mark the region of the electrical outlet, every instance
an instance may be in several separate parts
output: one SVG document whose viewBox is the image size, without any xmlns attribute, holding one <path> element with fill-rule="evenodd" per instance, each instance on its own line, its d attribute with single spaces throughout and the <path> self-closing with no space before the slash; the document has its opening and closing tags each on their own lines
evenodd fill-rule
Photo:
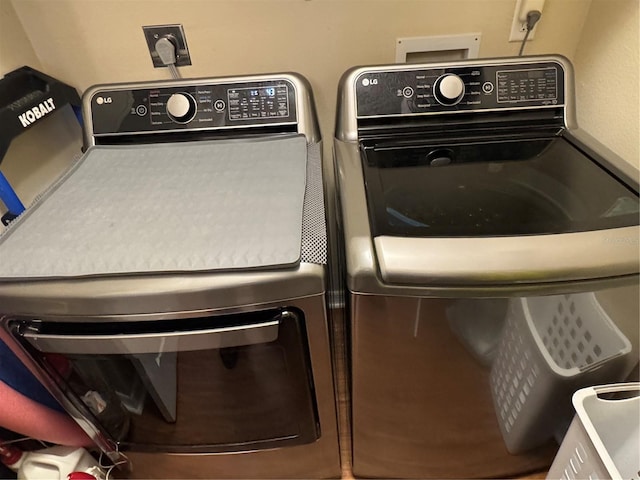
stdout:
<svg viewBox="0 0 640 480">
<path fill-rule="evenodd" d="M 509 40 L 511 42 L 520 42 L 525 39 L 526 31 L 526 18 L 528 12 L 534 10 L 543 11 L 545 0 L 517 0 L 513 18 Z M 529 34 L 527 40 L 533 40 L 537 29 L 537 24 Z"/>
<path fill-rule="evenodd" d="M 166 25 L 144 26 L 142 27 L 154 67 L 165 67 L 157 52 L 155 47 L 157 40 L 163 37 L 169 38 L 176 46 L 176 66 L 192 65 L 187 45 L 183 27 L 181 24 L 173 24 L 171 25 Z"/>
</svg>

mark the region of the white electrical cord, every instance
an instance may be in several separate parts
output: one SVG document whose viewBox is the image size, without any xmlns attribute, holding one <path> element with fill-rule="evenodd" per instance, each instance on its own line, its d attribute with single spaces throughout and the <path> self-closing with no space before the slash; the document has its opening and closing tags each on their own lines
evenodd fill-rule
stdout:
<svg viewBox="0 0 640 480">
<path fill-rule="evenodd" d="M 179 79 L 181 76 L 176 67 L 176 46 L 172 40 L 169 37 L 165 36 L 157 40 L 155 47 L 158 54 L 163 64 L 168 67 L 171 74 L 174 79 Z"/>
<path fill-rule="evenodd" d="M 99 467 L 105 470 L 104 480 L 110 480 L 110 476 L 112 471 L 117 467 L 124 464 L 128 463 L 129 461 L 128 457 L 121 452 L 119 452 L 124 458 L 124 459 L 114 464 L 108 465 L 103 463 L 103 452 L 101 452 L 98 461 Z"/>
<path fill-rule="evenodd" d="M 537 10 L 532 10 L 527 13 L 526 22 L 526 32 L 522 42 L 518 56 L 522 56 L 524 49 L 526 43 L 531 32 L 541 17 L 541 12 Z"/>
</svg>

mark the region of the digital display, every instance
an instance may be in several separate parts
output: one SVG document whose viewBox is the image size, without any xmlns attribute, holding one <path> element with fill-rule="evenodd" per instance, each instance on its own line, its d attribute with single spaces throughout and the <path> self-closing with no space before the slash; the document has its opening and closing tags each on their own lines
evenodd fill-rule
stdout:
<svg viewBox="0 0 640 480">
<path fill-rule="evenodd" d="M 228 106 L 228 113 L 230 121 L 236 121 L 249 120 L 261 118 L 286 118 L 290 116 L 289 103 L 289 89 L 287 85 L 283 83 L 281 84 L 268 84 L 256 85 L 244 88 L 231 88 L 227 90 Z"/>
<path fill-rule="evenodd" d="M 251 97 L 261 97 L 259 96 L 274 97 L 276 94 L 276 89 L 273 87 L 267 87 L 269 88 L 259 89 L 251 89 L 249 92 Z"/>
</svg>

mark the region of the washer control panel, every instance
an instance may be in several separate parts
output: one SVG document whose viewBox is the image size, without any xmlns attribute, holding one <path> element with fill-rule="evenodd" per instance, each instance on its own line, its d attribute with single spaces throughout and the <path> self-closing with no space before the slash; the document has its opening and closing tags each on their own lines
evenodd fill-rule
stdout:
<svg viewBox="0 0 640 480">
<path fill-rule="evenodd" d="M 463 111 L 500 110 L 564 105 L 564 68 L 557 62 L 529 63 L 523 62 L 518 64 L 473 66 L 465 65 L 436 68 L 407 67 L 402 69 L 374 70 L 366 71 L 357 76 L 355 85 L 357 114 L 358 118 Z"/>
<path fill-rule="evenodd" d="M 90 100 L 93 129 L 93 135 L 131 134 L 148 132 L 206 130 L 240 127 L 293 124 L 297 123 L 296 93 L 294 84 L 285 78 L 261 81 L 228 83 L 204 85 L 162 86 L 151 88 L 130 88 L 99 90 L 95 92 Z"/>
</svg>

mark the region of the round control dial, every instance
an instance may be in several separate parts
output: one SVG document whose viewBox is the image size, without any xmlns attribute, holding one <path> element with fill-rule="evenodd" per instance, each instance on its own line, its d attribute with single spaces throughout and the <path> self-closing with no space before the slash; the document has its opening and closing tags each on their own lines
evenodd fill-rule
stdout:
<svg viewBox="0 0 640 480">
<path fill-rule="evenodd" d="M 465 87 L 464 82 L 458 75 L 452 74 L 446 74 L 437 79 L 434 85 L 434 94 L 437 101 L 443 105 L 450 106 L 457 104 L 462 98 L 465 92 Z"/>
<path fill-rule="evenodd" d="M 178 123 L 187 123 L 193 119 L 196 113 L 197 108 L 195 99 L 189 93 L 176 93 L 171 95 L 166 104 L 166 109 L 168 114 L 171 119 Z"/>
</svg>

